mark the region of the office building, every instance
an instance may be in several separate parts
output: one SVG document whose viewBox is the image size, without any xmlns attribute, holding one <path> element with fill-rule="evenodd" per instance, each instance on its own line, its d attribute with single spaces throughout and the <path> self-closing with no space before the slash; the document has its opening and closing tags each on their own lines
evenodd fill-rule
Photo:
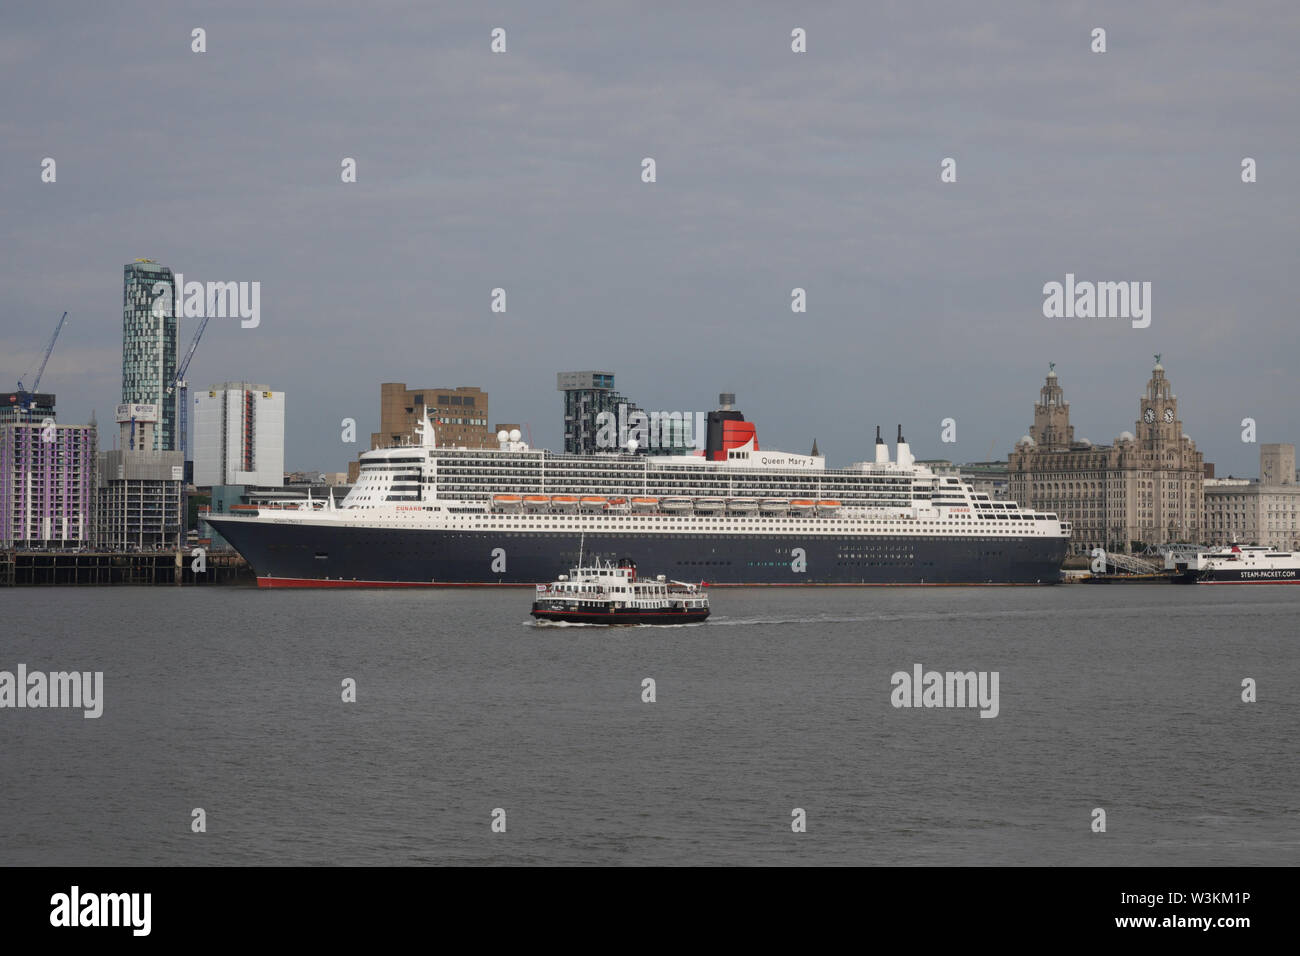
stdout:
<svg viewBox="0 0 1300 956">
<path fill-rule="evenodd" d="M 184 463 L 181 451 L 155 450 L 164 416 L 163 409 L 148 403 L 125 403 L 118 406 L 116 418 L 119 431 L 119 449 L 101 452 L 98 457 L 96 535 L 98 545 L 111 550 L 150 550 L 179 548 L 184 544 L 185 524 Z"/>
<path fill-rule="evenodd" d="M 1300 488 L 1295 475 L 1295 449 L 1293 444 L 1262 444 L 1260 450 L 1260 476 L 1258 480 L 1231 477 L 1206 480 L 1204 497 L 1206 537 L 1208 543 L 1215 545 L 1238 544 L 1254 544 L 1292 551 L 1300 550 Z"/>
<path fill-rule="evenodd" d="M 631 450 L 644 455 L 694 454 L 705 446 L 705 436 L 697 433 L 703 417 L 687 412 L 647 412 L 615 389 L 613 373 L 605 371 L 557 372 L 557 389 L 563 393 L 563 438 L 565 453 L 586 455 L 602 452 L 629 451 L 629 440 L 634 440 Z"/>
<path fill-rule="evenodd" d="M 0 424 L 17 422 L 26 423 L 38 423 L 55 416 L 55 395 L 48 393 L 25 393 L 11 392 L 0 396 Z"/>
<path fill-rule="evenodd" d="M 285 393 L 271 390 L 268 386 L 237 382 L 227 382 L 191 392 L 193 404 L 193 483 L 200 487 L 223 485 L 275 487 L 284 484 Z"/>
<path fill-rule="evenodd" d="M 0 424 L 0 549 L 76 549 L 92 546 L 95 531 L 97 426 L 93 422 L 88 425 L 58 425 L 52 420 L 53 396 L 44 419 L 28 422 L 6 421 Z"/>
<path fill-rule="evenodd" d="M 408 388 L 404 383 L 381 383 L 380 430 L 371 434 L 370 449 L 418 442 L 414 427 L 429 415 L 435 419 L 435 434 L 438 445 L 479 449 L 497 447 L 496 432 L 489 429 L 489 394 L 476 386 Z M 359 473 L 359 460 L 349 463 L 348 483 L 354 483 Z"/>
<path fill-rule="evenodd" d="M 158 406 L 161 415 L 153 436 L 153 451 L 170 451 L 177 448 L 177 395 L 166 392 L 176 378 L 178 357 L 175 279 L 171 269 L 146 258 L 124 265 L 122 376 L 122 404 L 148 404 Z"/>
</svg>

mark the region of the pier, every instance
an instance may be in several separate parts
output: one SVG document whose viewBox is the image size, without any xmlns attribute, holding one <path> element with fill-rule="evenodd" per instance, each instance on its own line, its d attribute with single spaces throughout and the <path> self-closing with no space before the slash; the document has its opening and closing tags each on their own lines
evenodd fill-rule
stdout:
<svg viewBox="0 0 1300 956">
<path fill-rule="evenodd" d="M 255 576 L 246 561 L 235 552 L 209 552 L 206 556 L 206 570 L 201 574 L 192 570 L 193 557 L 186 551 L 144 552 L 48 552 L 0 550 L 0 586 L 67 586 L 164 585 L 174 586 L 255 585 Z"/>
</svg>

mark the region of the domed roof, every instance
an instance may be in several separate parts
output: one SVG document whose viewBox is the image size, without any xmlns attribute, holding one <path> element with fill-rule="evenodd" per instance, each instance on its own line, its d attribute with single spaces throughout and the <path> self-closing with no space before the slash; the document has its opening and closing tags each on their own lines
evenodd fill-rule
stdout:
<svg viewBox="0 0 1300 956">
<path fill-rule="evenodd" d="M 1026 434 L 1019 440 L 1017 444 L 1034 445 L 1036 444 L 1032 438 L 1032 437 Z"/>
<path fill-rule="evenodd" d="M 1127 441 L 1135 441 L 1135 437 L 1132 432 L 1125 430 L 1120 433 L 1118 440 L 1122 442 Z"/>
</svg>

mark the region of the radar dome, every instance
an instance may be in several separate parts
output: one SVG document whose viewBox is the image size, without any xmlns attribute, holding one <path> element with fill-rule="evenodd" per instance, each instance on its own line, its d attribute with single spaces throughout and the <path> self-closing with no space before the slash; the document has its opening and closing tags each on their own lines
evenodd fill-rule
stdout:
<svg viewBox="0 0 1300 956">
<path fill-rule="evenodd" d="M 506 442 L 509 438 L 509 432 L 504 429 L 499 430 L 496 437 L 499 442 Z"/>
<path fill-rule="evenodd" d="M 637 439 L 633 438 L 628 440 L 627 447 L 629 453 L 635 454 L 638 447 L 638 443 Z"/>
<path fill-rule="evenodd" d="M 515 442 L 520 441 L 522 432 L 516 428 L 515 429 L 511 429 L 508 436 L 510 441 Z"/>
</svg>

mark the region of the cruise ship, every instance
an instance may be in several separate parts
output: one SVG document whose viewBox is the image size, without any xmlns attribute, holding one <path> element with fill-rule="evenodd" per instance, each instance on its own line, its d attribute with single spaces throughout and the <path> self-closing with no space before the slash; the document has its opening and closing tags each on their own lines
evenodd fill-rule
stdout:
<svg viewBox="0 0 1300 956">
<path fill-rule="evenodd" d="M 760 450 L 755 427 L 725 397 L 719 410 L 709 413 L 704 448 L 690 455 L 637 455 L 634 441 L 626 451 L 581 456 L 530 448 L 516 432 L 498 434 L 498 448 L 474 449 L 438 446 L 435 421 L 418 424 L 410 444 L 363 453 L 357 482 L 341 501 L 282 502 L 241 515 L 211 515 L 207 521 L 249 561 L 261 587 L 401 587 L 455 585 L 532 585 L 574 565 L 583 549 L 590 560 L 614 561 L 629 554 L 675 579 L 721 585 L 894 585 L 1057 584 L 1070 535 L 1069 522 L 981 494 L 955 476 L 939 475 L 915 461 L 900 428 L 893 458 L 877 427 L 874 458 L 842 468 L 827 468 L 824 456 Z"/>
</svg>

